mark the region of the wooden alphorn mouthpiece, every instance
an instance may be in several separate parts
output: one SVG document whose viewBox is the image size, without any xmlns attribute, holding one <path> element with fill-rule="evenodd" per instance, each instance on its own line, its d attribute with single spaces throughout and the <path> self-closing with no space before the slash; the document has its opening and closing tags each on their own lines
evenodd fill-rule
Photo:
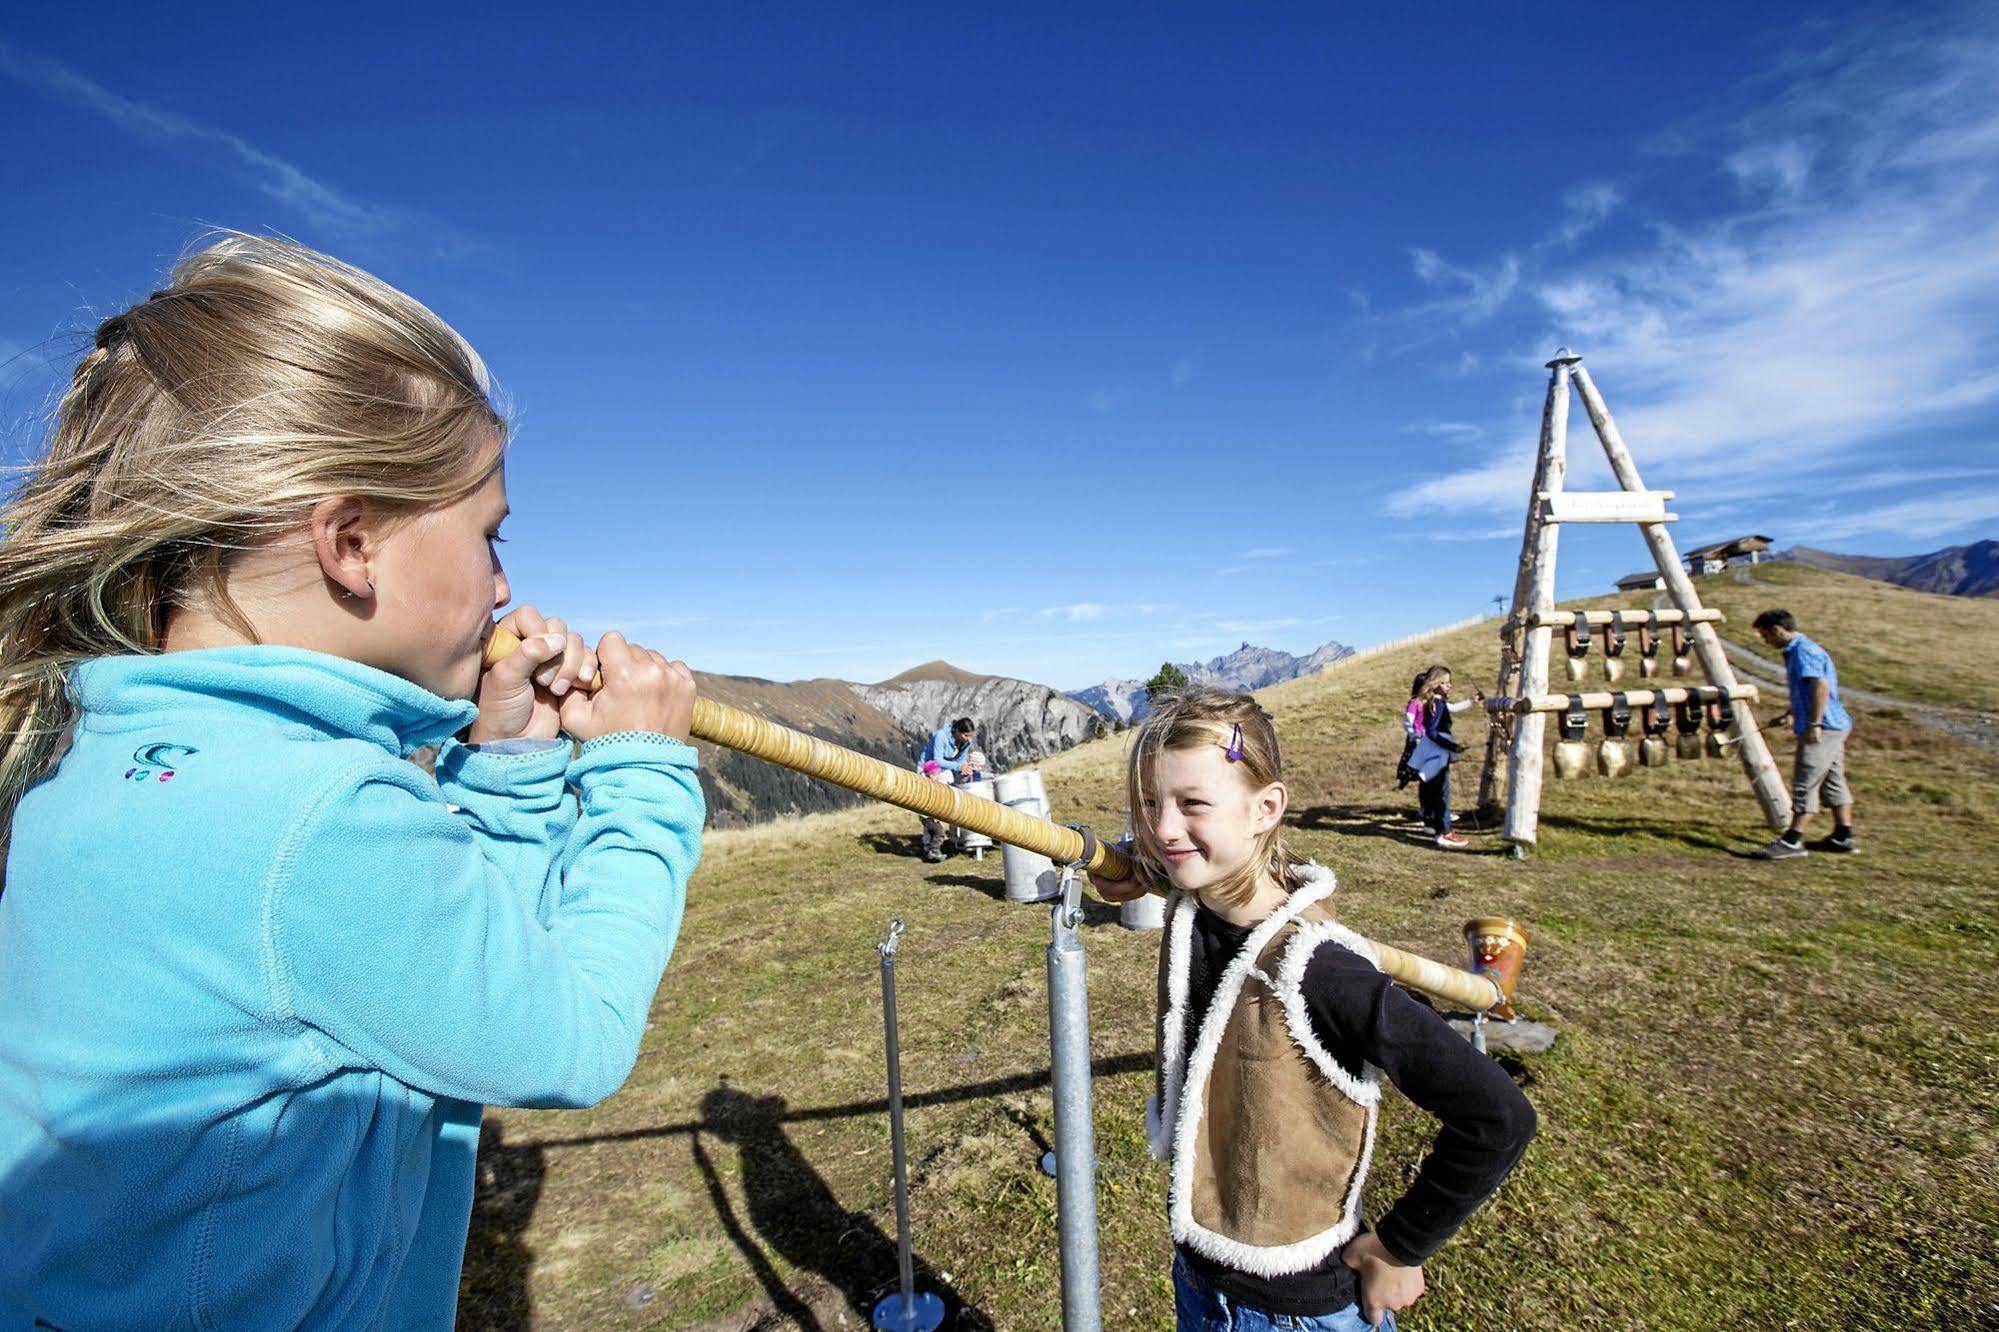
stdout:
<svg viewBox="0 0 1999 1332">
<path fill-rule="evenodd" d="M 484 652 L 484 662 L 487 667 L 494 666 L 518 650 L 521 645 L 521 639 L 509 631 L 495 625 Z M 600 672 L 591 675 L 588 679 L 575 682 L 574 688 L 585 693 L 595 692 L 601 688 L 603 682 Z"/>
<path fill-rule="evenodd" d="M 690 736 L 783 766 L 921 815 L 980 832 L 997 841 L 1042 854 L 1063 865 L 1074 864 L 1107 881 L 1124 881 L 1133 875 L 1130 861 L 1118 848 L 1086 838 L 1080 832 L 967 793 L 928 778 L 702 697 L 696 696 Z M 1503 1005 L 1508 997 L 1492 979 L 1377 943 L 1382 971 L 1404 984 L 1481 1012 Z M 496 625 L 486 647 L 485 662 L 490 667 L 519 649 L 520 638 Z M 592 693 L 603 685 L 600 674 L 576 687 Z"/>
</svg>

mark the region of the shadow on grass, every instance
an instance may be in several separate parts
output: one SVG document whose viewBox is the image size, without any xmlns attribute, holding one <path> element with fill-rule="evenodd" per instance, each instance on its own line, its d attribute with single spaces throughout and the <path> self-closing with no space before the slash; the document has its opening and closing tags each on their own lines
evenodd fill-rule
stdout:
<svg viewBox="0 0 1999 1332">
<path fill-rule="evenodd" d="M 1680 843 L 1694 849 L 1723 852 L 1739 859 L 1750 859 L 1750 851 L 1741 849 L 1738 838 L 1695 828 L 1662 824 L 1641 818 L 1591 817 L 1543 810 L 1538 818 L 1542 827 L 1609 837 L 1642 836 Z"/>
<path fill-rule="evenodd" d="M 806 1330 L 825 1326 L 784 1282 L 763 1252 L 766 1245 L 795 1269 L 816 1273 L 841 1291 L 862 1326 L 868 1326 L 875 1302 L 897 1284 L 897 1244 L 865 1213 L 846 1209 L 784 1131 L 786 1103 L 781 1096 L 756 1096 L 725 1084 L 704 1095 L 702 1128 L 689 1141 L 722 1225 L 754 1271 L 776 1309 Z M 964 1300 L 921 1255 L 913 1255 L 916 1288 L 940 1294 L 947 1307 L 946 1325 L 955 1328 L 992 1328 L 991 1318 Z M 737 1217 L 703 1139 L 709 1136 L 736 1145 L 749 1229 Z"/>
<path fill-rule="evenodd" d="M 861 835 L 857 840 L 864 847 L 879 854 L 899 856 L 920 860 L 922 845 L 921 831 L 909 833 L 872 832 Z"/>
<path fill-rule="evenodd" d="M 1031 1073 L 1020 1073 L 976 1083 L 913 1094 L 905 1091 L 903 1102 L 906 1110 L 1014 1094 L 1052 1085 L 1050 1071 L 1044 1068 Z M 707 1126 L 702 1120 L 569 1138 L 550 1138 L 528 1145 L 537 1150 L 552 1149 L 647 1139 L 696 1132 Z M 779 1123 L 791 1123 L 829 1120 L 865 1115 L 887 1116 L 888 1106 L 885 1098 L 827 1106 L 783 1111 L 776 1116 Z M 1152 1071 L 1152 1054 L 1147 1050 L 1112 1056 L 1098 1056 L 1091 1065 L 1093 1079 Z"/>
<path fill-rule="evenodd" d="M 550 1150 L 685 1134 L 721 1225 L 763 1287 L 776 1312 L 805 1329 L 823 1329 L 823 1321 L 779 1276 L 752 1231 L 796 1268 L 815 1272 L 838 1289 L 867 1327 L 876 1298 L 894 1286 L 898 1267 L 894 1242 L 865 1215 L 847 1211 L 791 1141 L 782 1125 L 866 1115 L 888 1116 L 886 1099 L 794 1110 L 779 1096 L 755 1097 L 725 1083 L 705 1094 L 698 1121 L 599 1135 L 508 1143 L 501 1118 L 489 1112 L 481 1129 L 475 1202 L 469 1230 L 460 1303 L 460 1325 L 523 1332 L 532 1326 L 529 1284 L 535 1257 L 524 1241 L 542 1191 Z M 1051 1072 L 1045 1069 L 903 1097 L 907 1109 L 1004 1096 L 1049 1086 Z M 736 1145 L 750 1216 L 747 1229 L 728 1198 L 704 1135 Z M 942 1294 L 952 1312 L 948 1328 L 992 1328 L 989 1317 L 967 1305 L 918 1257 L 915 1262 L 918 1288 Z M 1092 1060 L 1093 1079 L 1150 1072 L 1151 1054 L 1132 1052 Z M 1008 1109 L 1005 1115 L 1028 1135 L 1038 1155 L 1051 1147 L 1030 1117 Z"/>
<path fill-rule="evenodd" d="M 1412 804 L 1381 805 L 1356 803 L 1309 806 L 1292 811 L 1288 818 L 1301 828 L 1345 836 L 1382 838 L 1413 846 L 1434 847 L 1434 836 L 1416 826 L 1416 812 Z M 1456 831 L 1475 835 L 1486 833 L 1485 820 L 1472 812 L 1454 816 Z M 1453 850 L 1452 855 L 1505 855 L 1504 844 Z"/>
<path fill-rule="evenodd" d="M 945 874 L 926 875 L 927 882 L 943 886 L 973 888 L 996 901 L 1009 903 L 1024 909 L 1036 909 L 1044 915 L 1054 902 L 1052 898 L 1034 902 L 1014 903 L 1006 896 L 1004 880 L 965 874 Z M 1092 929 L 1120 922 L 1120 912 L 1117 906 L 1103 901 L 1085 891 L 1081 899 L 1084 929 Z"/>
<path fill-rule="evenodd" d="M 481 1126 L 474 1205 L 468 1235 L 459 1302 L 461 1324 L 507 1332 L 523 1332 L 531 1326 L 528 1286 L 534 1256 L 523 1240 L 541 1194 L 546 1167 L 545 1150 L 540 1143 L 506 1144 L 502 1120 L 488 1113 Z"/>
</svg>

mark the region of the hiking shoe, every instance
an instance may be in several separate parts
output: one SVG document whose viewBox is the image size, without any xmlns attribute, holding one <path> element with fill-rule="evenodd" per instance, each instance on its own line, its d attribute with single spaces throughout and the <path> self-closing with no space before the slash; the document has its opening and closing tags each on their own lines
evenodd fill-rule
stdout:
<svg viewBox="0 0 1999 1332">
<path fill-rule="evenodd" d="M 1810 849 L 1837 854 L 1857 854 L 1860 849 L 1856 839 L 1850 834 L 1845 837 L 1830 836 L 1810 844 Z"/>
<path fill-rule="evenodd" d="M 1443 832 L 1436 837 L 1435 843 L 1438 847 L 1448 849 L 1461 849 L 1469 846 L 1469 839 L 1455 832 Z"/>
<path fill-rule="evenodd" d="M 921 857 L 924 863 L 935 864 L 942 863 L 945 858 L 942 852 L 933 849 L 924 851 Z"/>
<path fill-rule="evenodd" d="M 1806 857 L 1809 853 L 1802 844 L 1794 844 L 1780 837 L 1750 853 L 1751 858 L 1766 860 L 1777 860 Z"/>
</svg>

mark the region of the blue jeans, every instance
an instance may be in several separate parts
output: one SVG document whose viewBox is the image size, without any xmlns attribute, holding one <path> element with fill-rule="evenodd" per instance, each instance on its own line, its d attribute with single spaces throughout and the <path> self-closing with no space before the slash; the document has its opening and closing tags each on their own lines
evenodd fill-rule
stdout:
<svg viewBox="0 0 1999 1332">
<path fill-rule="evenodd" d="M 1318 1315 L 1298 1315 L 1273 1313 L 1234 1302 L 1208 1285 L 1176 1255 L 1173 1266 L 1177 1332 L 1267 1332 L 1278 1328 L 1302 1332 L 1361 1332 L 1372 1327 L 1364 1318 L 1358 1304 L 1351 1304 L 1335 1312 Z M 1392 1313 L 1384 1312 L 1379 1332 L 1394 1332 L 1395 1324 Z"/>
<path fill-rule="evenodd" d="M 1450 810 L 1450 765 L 1446 764 L 1435 777 L 1419 785 L 1419 810 L 1425 823 L 1439 833 L 1450 832 L 1453 822 Z"/>
</svg>

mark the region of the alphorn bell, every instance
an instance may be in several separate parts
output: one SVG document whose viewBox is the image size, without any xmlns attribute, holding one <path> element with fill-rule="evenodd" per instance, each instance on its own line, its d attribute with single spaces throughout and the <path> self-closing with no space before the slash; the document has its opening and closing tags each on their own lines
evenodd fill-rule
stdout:
<svg viewBox="0 0 1999 1332">
<path fill-rule="evenodd" d="M 986 834 L 994 840 L 1037 852 L 1063 864 L 1074 864 L 1109 882 L 1130 879 L 1133 867 L 1121 850 L 1076 831 L 930 780 L 913 771 L 896 767 L 697 695 L 689 735 L 803 773 L 918 814 Z M 1381 971 L 1398 982 L 1478 1012 L 1492 1011 L 1511 1001 L 1511 991 L 1491 976 L 1475 974 L 1376 942 Z M 495 626 L 483 656 L 489 667 L 518 650 L 521 642 L 513 633 Z M 603 685 L 600 674 L 576 685 L 583 692 L 595 692 Z"/>
</svg>

